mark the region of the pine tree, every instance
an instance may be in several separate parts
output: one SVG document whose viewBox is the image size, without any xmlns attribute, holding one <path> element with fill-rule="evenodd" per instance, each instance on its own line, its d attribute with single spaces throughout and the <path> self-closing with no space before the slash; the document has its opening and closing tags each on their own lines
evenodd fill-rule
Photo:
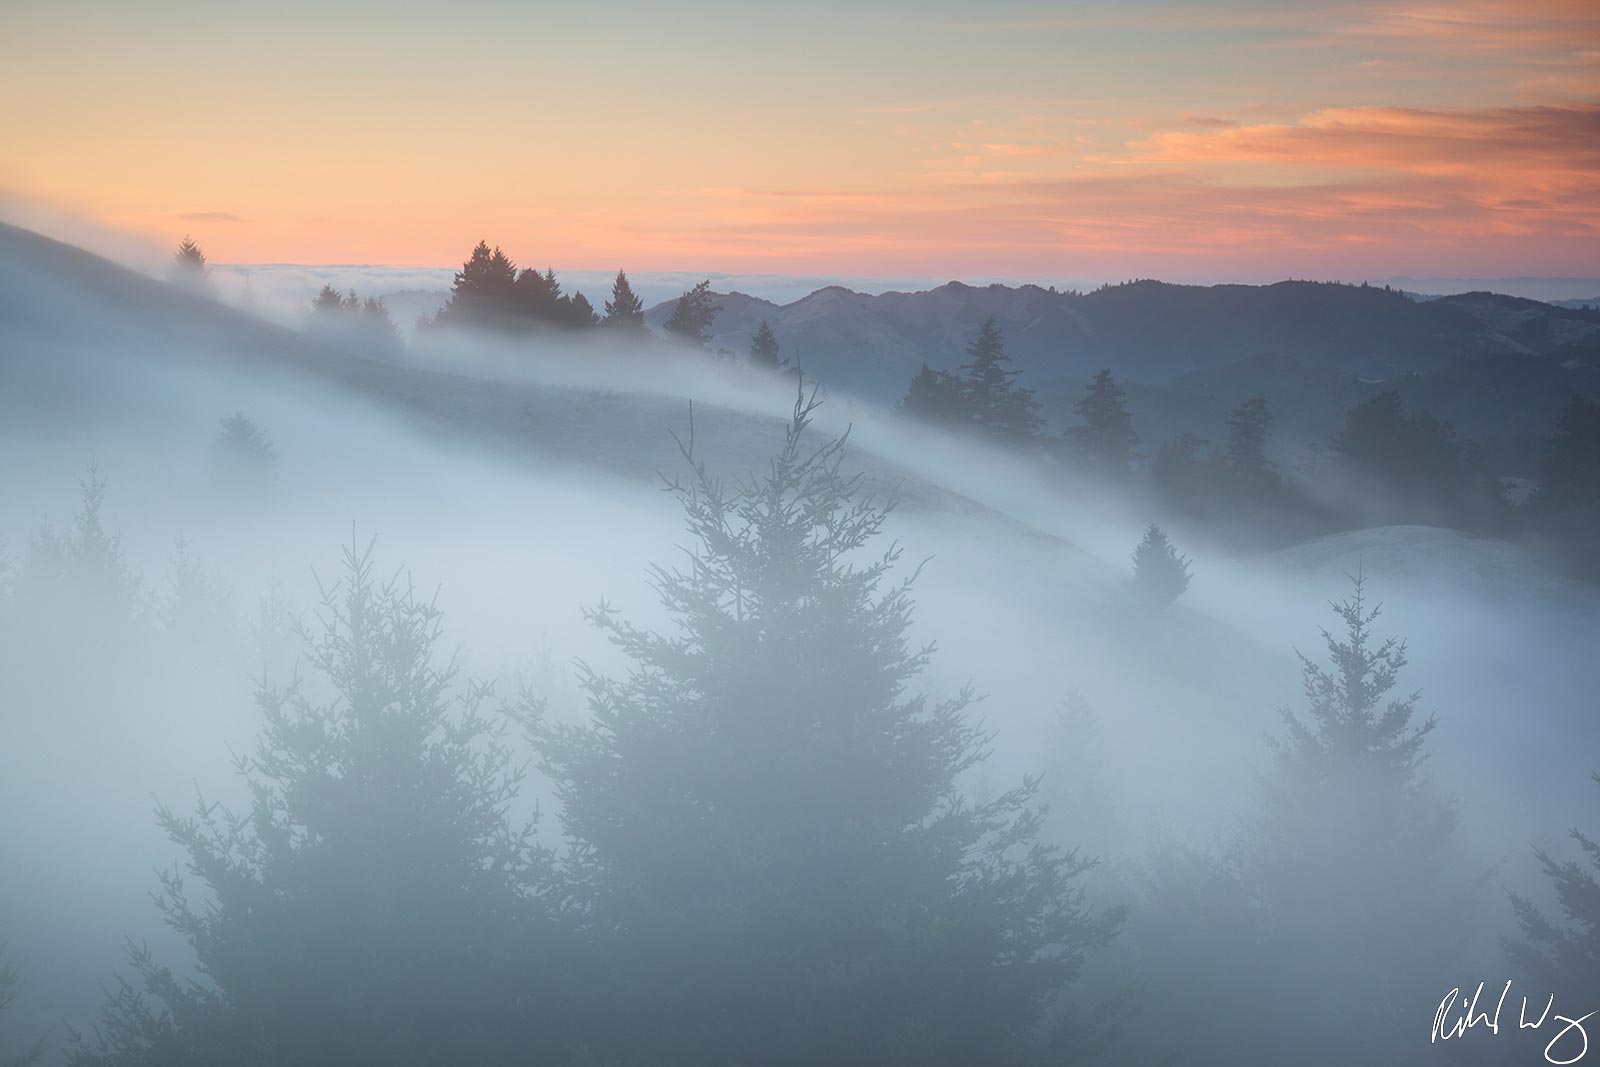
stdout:
<svg viewBox="0 0 1600 1067">
<path fill-rule="evenodd" d="M 17 968 L 5 959 L 5 946 L 0 943 L 0 1021 L 14 1004 L 22 984 L 22 977 Z M 46 1037 L 40 1036 L 30 1045 L 4 1061 L 8 1067 L 28 1067 L 43 1060 L 46 1050 Z M 0 1056 L 8 1056 L 8 1047 L 13 1042 L 7 1041 L 4 1032 L 0 1030 Z"/>
<path fill-rule="evenodd" d="M 567 325 L 577 329 L 586 329 L 599 325 L 600 320 L 586 296 L 581 292 L 575 292 L 570 299 Z"/>
<path fill-rule="evenodd" d="M 645 328 L 643 303 L 633 290 L 625 272 L 619 270 L 612 287 L 612 298 L 604 304 L 605 316 L 602 324 L 609 328 L 642 332 Z"/>
<path fill-rule="evenodd" d="M 210 447 L 212 487 L 218 491 L 241 499 L 258 498 L 271 493 L 277 485 L 277 457 L 275 448 L 253 420 L 242 412 L 236 412 L 220 420 L 220 428 Z"/>
<path fill-rule="evenodd" d="M 1132 556 L 1134 567 L 1131 587 L 1137 599 L 1151 607 L 1165 607 L 1174 602 L 1188 587 L 1190 580 L 1188 557 L 1181 555 L 1171 543 L 1165 531 L 1156 524 L 1150 524 Z"/>
<path fill-rule="evenodd" d="M 1255 397 L 1245 401 L 1232 410 L 1228 418 L 1229 436 L 1223 460 L 1230 481 L 1237 491 L 1247 496 L 1261 496 L 1279 485 L 1276 467 L 1266 456 L 1266 446 L 1270 435 L 1273 418 L 1265 398 Z"/>
<path fill-rule="evenodd" d="M 1518 977 L 1536 983 L 1540 991 L 1556 991 L 1558 1002 L 1583 1005 L 1583 1011 L 1600 1003 L 1600 877 L 1600 843 L 1574 828 L 1570 833 L 1591 870 L 1585 868 L 1578 860 L 1560 860 L 1541 849 L 1534 849 L 1540 867 L 1551 884 L 1566 922 L 1559 926 L 1540 911 L 1529 899 L 1512 892 L 1511 900 L 1521 935 L 1502 940 L 1507 957 L 1519 970 Z M 1600 786 L 1600 774 L 1594 780 Z"/>
<path fill-rule="evenodd" d="M 905 395 L 897 404 L 897 411 L 901 414 L 936 424 L 950 424 L 960 421 L 963 409 L 959 381 L 945 371 L 936 371 L 923 364 L 912 380 Z"/>
<path fill-rule="evenodd" d="M 1133 428 L 1132 418 L 1126 407 L 1125 394 L 1107 368 L 1097 373 L 1086 388 L 1085 394 L 1073 407 L 1084 423 L 1069 430 L 1069 436 L 1079 454 L 1094 471 L 1114 477 L 1123 477 L 1131 472 L 1134 447 L 1139 439 Z"/>
<path fill-rule="evenodd" d="M 210 295 L 212 291 L 210 272 L 205 255 L 198 245 L 189 236 L 185 236 L 175 252 L 169 274 L 170 280 L 175 284 L 194 292 Z"/>
<path fill-rule="evenodd" d="M 1042 423 L 1032 392 L 1014 384 L 1020 372 L 1009 367 L 1010 358 L 1004 350 L 1003 337 L 995 319 L 989 318 L 982 324 L 978 334 L 966 348 L 967 360 L 959 369 L 965 372 L 965 378 L 960 381 L 960 395 L 966 420 L 990 440 L 1007 443 L 1020 443 L 1035 437 Z"/>
<path fill-rule="evenodd" d="M 748 355 L 751 366 L 765 370 L 776 371 L 782 368 L 786 361 L 782 359 L 777 339 L 767 320 L 763 318 L 752 340 Z"/>
<path fill-rule="evenodd" d="M 458 325 L 503 328 L 514 323 L 518 315 L 518 273 L 514 263 L 497 247 L 491 249 L 487 242 L 480 240 L 461 269 L 455 274 L 450 298 L 432 321 L 433 325 Z"/>
<path fill-rule="evenodd" d="M 984 759 L 988 738 L 965 717 L 969 694 L 935 705 L 907 691 L 932 654 L 908 646 L 909 584 L 887 586 L 899 549 L 868 557 L 888 510 L 859 496 L 860 480 L 842 474 L 843 439 L 813 449 L 804 443 L 814 403 L 797 403 L 784 446 L 763 479 L 727 489 L 695 460 L 690 484 L 674 486 L 687 512 L 694 548 L 686 568 L 651 572 L 675 630 L 662 634 L 636 628 L 603 604 L 589 615 L 633 665 L 624 676 L 584 675 L 593 718 L 589 725 L 539 724 L 536 735 L 559 796 L 574 869 L 604 936 L 595 953 L 618 962 L 611 1032 L 596 1056 L 623 1064 L 1022 1064 L 1061 1051 L 1071 1027 L 1050 1028 L 1045 1018 L 1089 951 L 1111 937 L 1119 915 L 1088 913 L 1074 882 L 1087 864 L 1038 842 L 1033 780 L 981 804 L 963 798 L 957 779 Z"/>
<path fill-rule="evenodd" d="M 1372 1059 L 1359 1048 L 1398 1048 L 1415 1023 L 1398 1005 L 1437 1005 L 1439 970 L 1457 959 L 1449 953 L 1468 921 L 1465 900 L 1446 890 L 1441 874 L 1457 824 L 1456 806 L 1436 793 L 1422 769 L 1435 717 L 1416 722 L 1418 695 L 1390 696 L 1406 663 L 1405 642 L 1373 634 L 1381 608 L 1368 604 L 1365 579 L 1356 574 L 1351 595 L 1332 606 L 1342 626 L 1337 634 L 1324 630 L 1327 666 L 1300 655 L 1305 711 L 1280 710 L 1286 733 L 1269 740 L 1271 763 L 1258 775 L 1258 812 L 1240 862 L 1242 878 L 1263 922 L 1256 960 L 1239 964 L 1266 976 L 1278 1001 L 1259 1005 L 1264 1015 L 1293 1016 L 1289 1004 L 1317 1001 L 1317 1020 L 1297 1019 L 1286 1027 L 1320 1049 L 1319 1060 L 1346 1063 Z M 1349 1025 L 1354 1019 L 1365 1020 L 1360 1033 Z"/>
<path fill-rule="evenodd" d="M 336 696 L 316 703 L 297 679 L 285 689 L 263 683 L 256 698 L 266 724 L 255 754 L 237 762 L 250 788 L 250 810 L 237 814 L 201 800 L 190 817 L 159 807 L 159 824 L 187 856 L 187 873 L 205 888 L 197 899 L 177 871 L 162 875 L 159 906 L 194 954 L 199 980 L 189 982 L 141 948 L 129 948 L 135 980 L 118 983 L 95 1039 L 74 1050 L 73 1064 L 181 1067 L 228 1063 L 503 1063 L 549 1053 L 559 1037 L 530 1016 L 557 1003 L 546 925 L 548 859 L 506 815 L 521 780 L 512 755 L 477 707 L 484 690 L 458 684 L 454 663 L 438 664 L 439 611 L 404 583 L 377 581 L 370 547 L 345 549 L 342 581 L 324 591 L 322 628 L 303 634 L 306 661 Z"/>
<path fill-rule="evenodd" d="M 325 284 L 312 303 L 312 312 L 314 316 L 329 318 L 342 315 L 348 308 L 347 298 L 340 291 L 329 284 Z M 352 291 L 349 300 L 354 301 L 354 295 Z"/>
<path fill-rule="evenodd" d="M 722 308 L 714 303 L 708 278 L 681 295 L 665 328 L 668 335 L 684 344 L 703 349 L 711 339 L 710 328 L 717 312 Z"/>
</svg>

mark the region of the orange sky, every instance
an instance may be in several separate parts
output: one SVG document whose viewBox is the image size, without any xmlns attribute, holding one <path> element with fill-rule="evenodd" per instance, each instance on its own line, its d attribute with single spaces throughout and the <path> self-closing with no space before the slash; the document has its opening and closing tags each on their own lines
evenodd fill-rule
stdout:
<svg viewBox="0 0 1600 1067">
<path fill-rule="evenodd" d="M 1253 278 L 1600 274 L 1600 4 L 1592 0 L 1464 0 L 1454 3 L 1114 3 L 975 8 L 936 0 L 913 3 L 446 4 L 8 3 L 0 14 L 0 189 L 171 241 L 192 232 L 216 262 L 452 264 L 482 235 L 523 261 L 561 267 L 925 276 Z"/>
</svg>

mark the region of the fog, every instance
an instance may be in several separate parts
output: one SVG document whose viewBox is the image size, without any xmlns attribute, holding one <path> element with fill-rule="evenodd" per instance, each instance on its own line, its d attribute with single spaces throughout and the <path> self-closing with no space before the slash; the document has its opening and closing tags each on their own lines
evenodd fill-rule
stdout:
<svg viewBox="0 0 1600 1067">
<path fill-rule="evenodd" d="M 582 614 L 603 599 L 641 629 L 672 629 L 647 568 L 680 565 L 691 545 L 681 505 L 662 480 L 690 476 L 685 447 L 723 479 L 761 476 L 783 443 L 796 383 L 703 360 L 555 340 L 503 342 L 444 335 L 411 345 L 397 363 L 306 345 L 297 363 L 280 355 L 298 342 L 238 315 L 198 336 L 164 326 L 185 305 L 110 308 L 81 295 L 71 275 L 39 279 L 8 263 L 0 390 L 0 539 L 14 579 L 42 528 L 71 532 L 87 479 L 105 483 L 101 522 L 117 537 L 150 621 L 172 599 L 175 543 L 227 592 L 224 609 L 197 633 L 149 621 L 124 626 L 93 600 L 55 600 L 63 619 L 6 615 L 0 705 L 0 940 L 27 980 L 5 1025 L 20 1035 L 93 1028 L 131 937 L 185 974 L 191 957 L 151 903 L 153 871 L 183 864 L 152 815 L 158 799 L 185 811 L 196 797 L 247 804 L 229 753 L 250 751 L 262 727 L 252 679 L 289 676 L 298 653 L 273 635 L 268 601 L 313 620 L 320 581 L 337 580 L 341 545 L 374 543 L 378 571 L 404 574 L 443 609 L 444 642 L 470 677 L 495 684 L 491 715 L 526 686 L 558 721 L 587 720 L 577 665 L 624 675 L 629 662 Z M 1351 532 L 1267 554 L 1240 555 L 1173 525 L 1173 540 L 1192 557 L 1193 586 L 1170 610 L 1146 612 L 1128 598 L 1129 554 L 1152 517 L 1143 503 L 1078 475 L 918 426 L 823 386 L 812 432 L 818 442 L 849 431 L 846 465 L 878 499 L 897 499 L 884 534 L 904 549 L 893 576 L 916 575 L 911 640 L 938 646 L 914 688 L 948 699 L 970 682 L 982 698 L 969 712 L 995 733 L 992 758 L 968 772 L 966 786 L 980 797 L 1042 772 L 1045 794 L 1093 781 L 1105 820 L 1091 824 L 1069 803 L 1046 832 L 1103 860 L 1088 883 L 1091 903 L 1132 907 L 1122 945 L 1094 959 L 1083 981 L 1145 981 L 1163 997 L 1158 927 L 1138 924 L 1151 858 L 1176 843 L 1202 850 L 1240 826 L 1282 707 L 1303 708 L 1297 650 L 1315 659 L 1356 570 L 1384 609 L 1375 629 L 1409 642 L 1397 695 L 1420 691 L 1419 716 L 1438 716 L 1425 769 L 1460 804 L 1461 828 L 1440 868 L 1463 887 L 1495 868 L 1468 910 L 1478 925 L 1433 956 L 1435 999 L 1402 1005 L 1403 1024 L 1420 1036 L 1451 985 L 1499 984 L 1493 936 L 1512 927 L 1505 887 L 1548 903 L 1529 845 L 1562 851 L 1567 828 L 1591 815 L 1597 727 L 1592 690 L 1577 666 L 1593 645 L 1596 593 L 1552 576 L 1514 547 L 1420 526 Z M 219 484 L 213 445 L 222 417 L 244 412 L 277 453 L 273 484 L 234 492 Z M 542 813 L 539 835 L 560 850 L 559 796 L 535 770 L 515 810 Z M 1180 1026 L 1166 1003 L 1145 1006 L 1126 1054 L 1140 1060 Z M 1099 742 L 1062 745 L 1059 712 L 1073 694 L 1091 708 Z M 538 763 L 530 739 L 511 731 L 521 762 Z"/>
</svg>

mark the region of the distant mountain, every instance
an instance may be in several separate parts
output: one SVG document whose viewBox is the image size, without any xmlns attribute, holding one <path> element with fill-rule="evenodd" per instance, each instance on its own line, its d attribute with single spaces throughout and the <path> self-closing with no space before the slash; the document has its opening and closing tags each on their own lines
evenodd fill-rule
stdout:
<svg viewBox="0 0 1600 1067">
<path fill-rule="evenodd" d="M 1285 282 L 1264 286 L 1187 286 L 1140 280 L 1083 294 L 1024 285 L 973 287 L 954 281 L 925 292 L 870 295 L 830 286 L 782 307 L 737 293 L 718 297 L 724 308 L 713 323 L 713 346 L 743 352 L 761 317 L 770 321 L 786 354 L 797 354 L 806 370 L 831 386 L 884 401 L 898 396 L 921 363 L 950 370 L 961 363 L 965 345 L 984 318 L 995 317 L 1005 332 L 1009 352 L 1035 388 L 1080 381 L 1107 365 L 1125 382 L 1155 385 L 1265 355 L 1285 357 L 1309 368 L 1343 372 L 1371 380 L 1442 370 L 1458 358 L 1494 354 L 1553 359 L 1591 359 L 1600 349 L 1600 313 L 1485 293 L 1470 293 L 1418 302 L 1393 289 L 1325 283 Z M 670 301 L 651 309 L 646 320 L 659 327 L 671 313 Z"/>
</svg>

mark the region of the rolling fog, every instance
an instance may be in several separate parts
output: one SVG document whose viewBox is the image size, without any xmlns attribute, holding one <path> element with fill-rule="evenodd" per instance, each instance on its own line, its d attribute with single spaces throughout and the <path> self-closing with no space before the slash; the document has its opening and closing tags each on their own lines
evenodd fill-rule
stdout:
<svg viewBox="0 0 1600 1067">
<path fill-rule="evenodd" d="M 603 598 L 641 628 L 668 627 L 646 567 L 679 563 L 687 543 L 682 510 L 653 473 L 685 474 L 674 432 L 725 478 L 764 472 L 794 401 L 794 385 L 692 360 L 635 362 L 632 354 L 441 339 L 411 347 L 402 369 L 350 356 L 336 373 L 275 368 L 244 333 L 235 352 L 206 344 L 141 347 L 122 318 L 58 347 L 42 320 L 5 360 L 0 447 L 0 538 L 14 574 L 41 526 L 69 532 L 90 470 L 106 484 L 102 515 L 157 616 L 171 591 L 175 539 L 228 594 L 221 624 L 152 641 L 87 612 L 44 628 L 8 619 L 0 652 L 5 739 L 0 755 L 0 937 L 27 980 L 9 1024 L 19 1035 L 94 1027 L 103 987 L 123 968 L 122 940 L 145 941 L 181 971 L 189 957 L 150 903 L 154 870 L 182 863 L 151 815 L 157 798 L 185 810 L 195 798 L 244 803 L 229 751 L 249 751 L 260 727 L 251 678 L 291 672 L 295 654 L 261 606 L 274 598 L 293 616 L 311 620 L 319 577 L 336 578 L 339 547 L 375 538 L 379 572 L 403 571 L 444 609 L 445 646 L 505 701 L 526 684 L 562 720 L 586 717 L 574 664 L 620 673 L 628 666 L 581 614 Z M 1127 598 L 1128 554 L 1151 517 L 1123 498 L 1035 470 L 1015 458 L 917 427 L 824 388 L 815 439 L 851 431 L 847 463 L 877 495 L 899 497 L 886 530 L 903 548 L 902 575 L 926 561 L 914 588 L 914 639 L 938 646 L 919 688 L 948 697 L 970 681 L 983 698 L 972 710 L 995 735 L 994 756 L 970 775 L 978 795 L 1043 772 L 1046 792 L 1091 781 L 1107 819 L 1090 826 L 1058 811 L 1047 833 L 1102 857 L 1090 898 L 1137 904 L 1143 866 L 1159 843 L 1205 846 L 1238 824 L 1281 706 L 1302 707 L 1296 649 L 1319 659 L 1328 603 L 1349 592 L 1343 573 L 1360 568 L 1385 609 L 1377 630 L 1407 638 L 1411 657 L 1396 692 L 1421 691 L 1420 716 L 1437 715 L 1428 771 L 1461 805 L 1460 849 L 1447 860 L 1464 884 L 1499 863 L 1478 903 L 1483 926 L 1439 953 L 1438 991 L 1499 976 L 1491 937 L 1510 925 L 1502 886 L 1545 899 L 1528 846 L 1563 847 L 1566 830 L 1590 813 L 1597 725 L 1577 664 L 1592 645 L 1595 593 L 1561 584 L 1510 547 L 1425 528 L 1360 531 L 1261 556 L 1239 557 L 1173 530 L 1174 541 L 1193 557 L 1194 585 L 1171 610 L 1143 612 Z M 276 448 L 277 483 L 269 492 L 231 495 L 213 487 L 210 446 L 223 416 L 244 411 Z M 518 803 L 559 847 L 558 800 L 535 772 Z M 1062 736 L 1058 713 L 1073 693 L 1091 709 L 1100 737 L 1091 749 Z M 1132 966 L 1112 955 L 1099 967 L 1120 982 Z M 1424 1035 L 1433 1004 L 1406 1008 Z M 1165 1016 L 1157 1004 L 1138 1028 L 1159 1031 Z M 91 324 L 103 311 L 87 304 L 72 313 Z"/>
</svg>

